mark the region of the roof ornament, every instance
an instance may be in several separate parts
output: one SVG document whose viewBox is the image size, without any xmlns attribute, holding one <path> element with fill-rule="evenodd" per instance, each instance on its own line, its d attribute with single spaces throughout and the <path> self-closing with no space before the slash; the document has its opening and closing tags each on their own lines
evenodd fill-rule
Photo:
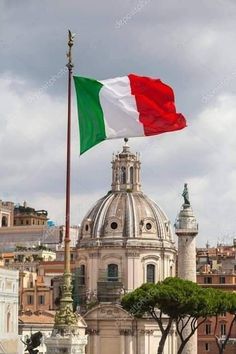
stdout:
<svg viewBox="0 0 236 354">
<path fill-rule="evenodd" d="M 187 183 L 184 184 L 184 189 L 182 195 L 184 199 L 184 206 L 190 206 L 190 202 L 189 198 L 188 187 Z"/>
<path fill-rule="evenodd" d="M 126 147 L 129 139 L 128 138 L 124 138 L 125 145 Z"/>
</svg>

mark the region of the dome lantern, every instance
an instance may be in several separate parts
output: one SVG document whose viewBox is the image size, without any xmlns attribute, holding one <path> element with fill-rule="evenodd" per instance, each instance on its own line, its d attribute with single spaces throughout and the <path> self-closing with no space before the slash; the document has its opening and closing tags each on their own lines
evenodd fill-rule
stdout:
<svg viewBox="0 0 236 354">
<path fill-rule="evenodd" d="M 130 150 L 130 148 L 127 143 L 128 143 L 128 139 L 125 139 L 125 143 L 121 152 L 115 155 L 112 162 L 112 183 L 111 187 L 113 192 L 122 191 L 137 192 L 141 190 L 140 177 L 140 167 L 141 163 L 137 154 L 133 154 Z"/>
</svg>

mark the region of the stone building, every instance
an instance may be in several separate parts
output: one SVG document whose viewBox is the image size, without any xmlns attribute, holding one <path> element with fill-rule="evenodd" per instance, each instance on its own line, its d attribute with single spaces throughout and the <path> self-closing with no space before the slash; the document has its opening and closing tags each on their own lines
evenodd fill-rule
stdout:
<svg viewBox="0 0 236 354">
<path fill-rule="evenodd" d="M 14 226 L 33 225 L 46 225 L 48 220 L 47 216 L 48 214 L 46 210 L 35 210 L 34 208 L 27 206 L 27 202 L 24 202 L 22 206 L 17 204 L 14 208 Z"/>
<path fill-rule="evenodd" d="M 9 227 L 13 226 L 14 214 L 14 203 L 8 201 L 4 202 L 5 201 L 0 200 L 0 227 Z"/>
<path fill-rule="evenodd" d="M 197 282 L 204 287 L 211 287 L 225 291 L 236 292 L 236 240 L 234 240 L 234 244 L 230 245 L 217 245 L 217 247 L 209 247 L 209 245 L 205 248 L 197 249 Z M 229 327 L 233 316 L 227 313 L 223 313 L 219 316 L 215 334 L 214 331 L 216 322 L 215 318 L 209 318 L 203 325 L 199 327 L 198 334 L 198 353 L 201 354 L 207 353 L 214 354 L 218 352 L 215 335 L 216 335 L 219 340 L 224 339 L 226 334 L 228 333 Z M 226 354 L 232 354 L 236 352 L 236 323 L 234 323 L 232 329 L 229 341 L 224 352 Z"/>
<path fill-rule="evenodd" d="M 51 333 L 53 329 L 54 322 L 55 312 L 43 310 L 39 310 L 35 312 L 31 311 L 32 310 L 27 310 L 19 316 L 19 333 L 21 336 L 23 341 L 26 342 L 27 338 L 28 338 L 34 333 L 39 331 L 43 334 L 40 346 L 36 349 L 39 350 L 39 354 L 46 354 L 46 347 L 44 342 L 46 338 L 50 337 Z M 17 354 L 21 354 L 26 353 L 23 351 L 21 352 L 17 352 Z"/>
<path fill-rule="evenodd" d="M 156 323 L 151 318 L 136 320 L 120 307 L 119 303 L 121 295 L 138 287 L 145 282 L 156 282 L 170 276 L 175 276 L 175 269 L 176 251 L 170 222 L 165 214 L 159 206 L 142 192 L 140 176 L 141 163 L 138 155 L 131 152 L 126 143 L 121 152 L 114 156 L 112 163 L 112 179 L 111 190 L 94 205 L 87 213 L 82 222 L 77 248 L 77 254 L 75 274 L 75 288 L 77 289 L 78 305 L 88 326 L 87 331 L 89 335 L 87 354 L 119 354 L 156 354 L 160 333 Z M 176 354 L 176 334 L 173 330 L 167 341 L 164 354 Z"/>
<path fill-rule="evenodd" d="M 10 270 L 5 268 L 0 268 L 0 353 L 7 354 L 12 354 L 21 353 L 22 346 L 18 336 L 18 280 L 19 276 L 18 271 L 14 270 Z"/>
</svg>

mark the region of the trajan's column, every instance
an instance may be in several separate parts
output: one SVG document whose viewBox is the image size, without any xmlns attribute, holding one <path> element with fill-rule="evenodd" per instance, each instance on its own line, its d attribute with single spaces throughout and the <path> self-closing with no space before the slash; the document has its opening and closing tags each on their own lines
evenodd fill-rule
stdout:
<svg viewBox="0 0 236 354">
<path fill-rule="evenodd" d="M 195 282 L 196 282 L 196 243 L 195 239 L 198 233 L 198 225 L 191 206 L 190 203 L 187 184 L 184 184 L 184 190 L 182 195 L 184 198 L 184 202 L 179 213 L 175 226 L 175 231 L 178 238 L 178 277 Z M 184 349 L 183 354 L 197 354 L 197 331 L 190 339 L 186 345 Z M 190 330 L 186 327 L 186 334 Z"/>
</svg>

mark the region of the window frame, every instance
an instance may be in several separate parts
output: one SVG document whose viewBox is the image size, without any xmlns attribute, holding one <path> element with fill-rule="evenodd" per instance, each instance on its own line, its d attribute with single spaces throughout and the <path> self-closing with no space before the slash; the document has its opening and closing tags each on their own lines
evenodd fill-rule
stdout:
<svg viewBox="0 0 236 354">
<path fill-rule="evenodd" d="M 152 263 L 148 263 L 146 266 L 146 283 L 151 283 L 155 284 L 156 282 L 156 265 Z M 150 277 L 149 270 L 152 269 L 152 273 L 153 272 L 151 276 Z"/>
<path fill-rule="evenodd" d="M 207 335 L 211 335 L 211 331 L 212 333 L 211 328 L 211 323 L 206 323 L 205 326 L 205 334 Z"/>
<path fill-rule="evenodd" d="M 110 281 L 118 281 L 119 277 L 119 268 L 117 264 L 115 263 L 109 263 L 107 266 L 107 280 Z"/>
<path fill-rule="evenodd" d="M 41 305 L 45 305 L 45 295 L 41 295 L 43 294 L 39 295 L 38 296 L 38 304 Z"/>
</svg>

